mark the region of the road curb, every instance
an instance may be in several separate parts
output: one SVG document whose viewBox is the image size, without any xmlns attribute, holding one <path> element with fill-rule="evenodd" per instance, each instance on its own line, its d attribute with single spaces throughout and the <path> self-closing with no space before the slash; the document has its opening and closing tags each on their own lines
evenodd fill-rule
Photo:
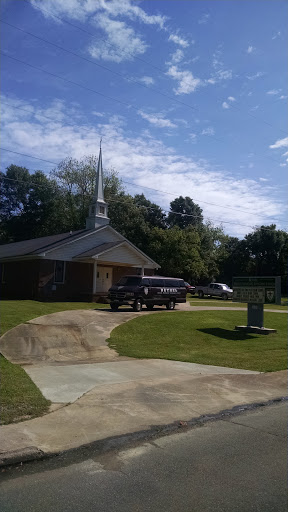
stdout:
<svg viewBox="0 0 288 512">
<path fill-rule="evenodd" d="M 159 437 L 171 435 L 177 432 L 186 431 L 196 428 L 215 421 L 224 420 L 240 415 L 245 412 L 254 411 L 261 408 L 282 403 L 288 401 L 288 396 L 280 397 L 266 401 L 235 406 L 230 409 L 226 409 L 214 414 L 206 414 L 184 421 L 179 419 L 169 424 L 155 425 L 151 425 L 150 429 L 127 433 L 94 441 L 75 448 L 71 448 L 64 451 L 45 452 L 38 448 L 33 446 L 7 452 L 0 453 L 0 468 L 49 458 L 58 457 L 68 459 L 78 453 L 80 459 L 87 456 L 87 451 L 94 451 L 99 454 L 106 453 L 113 450 L 119 450 L 125 446 L 142 441 L 150 441 Z"/>
<path fill-rule="evenodd" d="M 6 452 L 0 453 L 0 467 L 17 464 L 30 461 L 42 459 L 48 456 L 43 451 L 34 446 L 30 446 L 25 448 Z"/>
</svg>

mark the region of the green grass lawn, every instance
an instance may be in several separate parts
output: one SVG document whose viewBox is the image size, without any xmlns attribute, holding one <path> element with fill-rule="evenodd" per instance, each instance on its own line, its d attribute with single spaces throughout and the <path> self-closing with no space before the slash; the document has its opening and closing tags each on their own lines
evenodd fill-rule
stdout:
<svg viewBox="0 0 288 512">
<path fill-rule="evenodd" d="M 245 303 L 232 302 L 232 300 L 228 300 L 224 301 L 223 299 L 219 298 L 205 296 L 204 298 L 200 299 L 197 295 L 193 296 L 189 294 L 187 297 L 187 301 L 189 301 L 192 306 L 199 306 L 203 305 L 221 307 L 243 307 L 247 309 L 247 304 Z M 269 304 L 264 304 L 264 309 L 271 309 L 288 311 L 287 299 L 282 298 L 281 305 Z"/>
<path fill-rule="evenodd" d="M 277 329 L 277 333 L 266 336 L 262 335 L 247 334 L 234 330 L 235 325 L 241 325 L 246 324 L 246 313 L 233 311 L 210 311 L 176 312 L 167 312 L 151 315 L 141 316 L 113 329 L 109 341 L 109 345 L 122 355 L 138 358 L 158 358 L 260 371 L 275 371 L 287 368 L 287 320 L 286 315 L 278 313 L 265 313 L 265 326 Z"/>
<path fill-rule="evenodd" d="M 22 323 L 37 317 L 44 315 L 68 310 L 91 309 L 100 309 L 110 307 L 108 304 L 99 304 L 88 302 L 41 302 L 30 300 L 3 300 L 0 303 L 1 334 L 2 335 L 8 330 Z"/>
<path fill-rule="evenodd" d="M 0 399 L 1 406 L 0 423 L 4 424 L 21 421 L 35 417 L 40 416 L 49 410 L 50 401 L 45 399 L 40 391 L 23 369 L 19 366 L 11 363 L 0 354 L 0 368 L 1 376 Z M 91 303 L 75 302 L 40 302 L 29 300 L 17 300 L 13 301 L 5 300 L 0 302 L 1 324 L 1 333 L 3 335 L 8 330 L 22 323 L 42 315 L 68 310 L 83 309 L 91 309 L 107 307 L 107 305 Z"/>
</svg>

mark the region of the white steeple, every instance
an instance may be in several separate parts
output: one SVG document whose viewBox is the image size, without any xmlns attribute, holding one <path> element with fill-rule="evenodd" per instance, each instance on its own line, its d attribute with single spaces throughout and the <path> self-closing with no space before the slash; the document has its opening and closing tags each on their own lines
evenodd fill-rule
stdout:
<svg viewBox="0 0 288 512">
<path fill-rule="evenodd" d="M 94 229 L 104 225 L 109 224 L 108 211 L 108 206 L 104 199 L 103 180 L 102 155 L 101 144 L 100 140 L 100 148 L 98 162 L 96 178 L 96 184 L 94 193 L 91 204 L 89 208 L 89 215 L 86 219 L 86 229 Z"/>
</svg>

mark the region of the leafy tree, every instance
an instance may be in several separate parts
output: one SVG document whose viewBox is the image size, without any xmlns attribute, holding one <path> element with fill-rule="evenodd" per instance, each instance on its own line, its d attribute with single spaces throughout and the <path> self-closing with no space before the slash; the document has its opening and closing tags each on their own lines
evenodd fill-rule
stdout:
<svg viewBox="0 0 288 512">
<path fill-rule="evenodd" d="M 200 239 L 196 230 L 189 228 L 182 231 L 178 226 L 173 228 L 164 230 L 160 228 L 153 228 L 151 231 L 151 237 L 146 252 L 156 261 L 161 265 L 161 274 L 176 277 L 181 277 L 192 282 L 196 282 L 205 271 L 205 264 L 200 255 Z"/>
<path fill-rule="evenodd" d="M 170 227 L 177 226 L 183 229 L 189 226 L 201 226 L 203 222 L 202 210 L 190 197 L 186 196 L 187 197 L 180 196 L 170 203 L 170 211 L 168 215 L 167 222 Z"/>
<path fill-rule="evenodd" d="M 37 171 L 31 175 L 26 167 L 21 167 L 14 165 L 10 165 L 7 169 L 6 173 L 0 172 L 1 188 L 1 242 L 8 242 L 22 240 L 59 232 L 63 229 L 63 220 L 66 216 L 60 217 L 59 213 L 62 203 L 61 192 L 54 181 L 49 180 L 45 174 L 41 171 Z"/>
<path fill-rule="evenodd" d="M 63 195 L 65 213 L 71 229 L 80 229 L 84 227 L 89 208 L 95 187 L 96 175 L 98 160 L 94 155 L 90 155 L 79 160 L 69 157 L 60 162 L 56 169 L 51 172 L 51 178 L 55 179 L 61 188 Z M 112 169 L 104 172 L 104 192 L 105 200 L 112 202 L 118 194 L 123 192 L 121 181 L 115 171 Z"/>
<path fill-rule="evenodd" d="M 166 228 L 166 216 L 162 209 L 157 204 L 153 203 L 144 196 L 144 194 L 138 194 L 134 196 L 134 201 L 136 205 L 143 206 L 143 214 L 146 222 L 152 227 L 158 227 L 164 229 Z"/>
</svg>

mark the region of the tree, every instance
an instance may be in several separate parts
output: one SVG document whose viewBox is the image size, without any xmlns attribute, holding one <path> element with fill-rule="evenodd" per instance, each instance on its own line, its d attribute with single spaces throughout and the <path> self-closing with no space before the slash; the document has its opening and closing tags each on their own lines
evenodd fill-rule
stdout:
<svg viewBox="0 0 288 512">
<path fill-rule="evenodd" d="M 61 211 L 62 199 L 61 192 L 55 181 L 50 181 L 42 171 L 37 171 L 31 175 L 25 167 L 11 165 L 7 168 L 6 173 L 0 172 L 1 186 L 1 239 L 2 242 L 10 242 L 43 236 L 54 233 L 61 232 L 63 225 L 63 218 L 59 217 L 59 211 Z"/>
<path fill-rule="evenodd" d="M 51 178 L 56 180 L 62 191 L 66 218 L 72 230 L 84 228 L 86 219 L 94 191 L 95 187 L 96 175 L 98 162 L 98 158 L 93 155 L 89 155 L 79 160 L 69 157 L 60 162 L 56 169 L 51 172 Z M 111 203 L 117 199 L 118 194 L 123 193 L 123 187 L 121 181 L 118 177 L 117 173 L 112 169 L 103 171 L 104 177 L 104 192 L 105 200 Z"/>
<path fill-rule="evenodd" d="M 202 210 L 190 197 L 186 196 L 187 197 L 180 196 L 170 203 L 170 211 L 168 215 L 167 222 L 170 227 L 177 226 L 183 229 L 189 226 L 201 226 L 203 222 Z"/>
<path fill-rule="evenodd" d="M 135 204 L 139 206 L 143 206 L 143 214 L 146 222 L 152 227 L 158 227 L 164 229 L 166 228 L 166 216 L 162 209 L 157 204 L 153 203 L 144 196 L 144 194 L 138 194 L 134 196 L 134 200 Z"/>
<path fill-rule="evenodd" d="M 160 228 L 152 228 L 150 235 L 150 240 L 147 249 L 148 254 L 161 265 L 161 274 L 176 277 L 181 277 L 192 282 L 197 282 L 201 275 L 206 271 L 204 263 L 200 255 L 200 239 L 196 230 L 189 228 L 182 230 L 178 227 L 164 230 Z"/>
</svg>

